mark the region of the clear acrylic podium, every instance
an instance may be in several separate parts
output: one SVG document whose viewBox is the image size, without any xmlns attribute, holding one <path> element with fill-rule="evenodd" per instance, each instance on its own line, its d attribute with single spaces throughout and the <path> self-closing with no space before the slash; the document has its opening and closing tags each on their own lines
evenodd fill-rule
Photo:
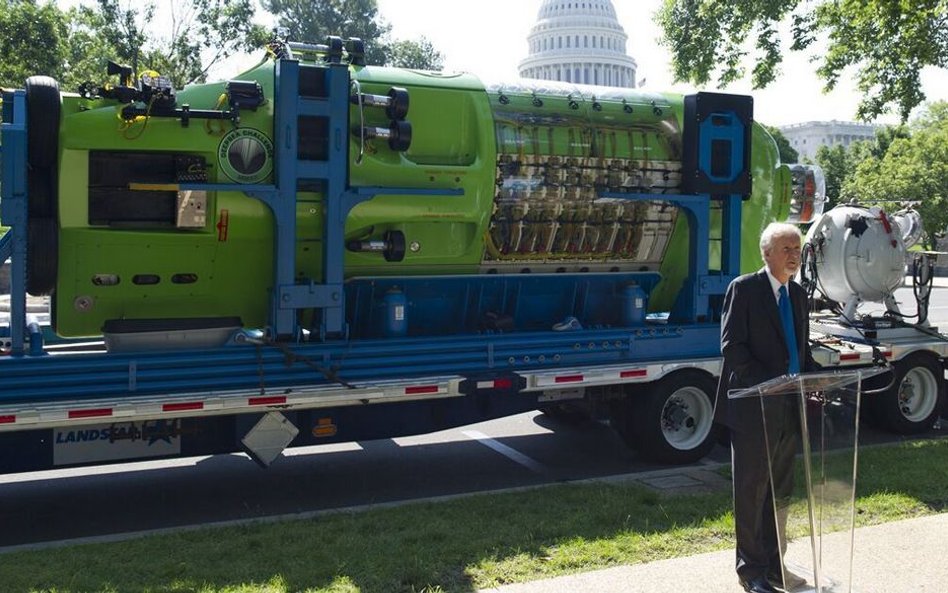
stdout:
<svg viewBox="0 0 948 593">
<path fill-rule="evenodd" d="M 858 461 L 859 416 L 863 383 L 866 379 L 887 371 L 881 367 L 842 371 L 827 371 L 782 376 L 748 389 L 729 392 L 729 399 L 757 398 L 760 402 L 771 487 L 774 494 L 774 513 L 783 568 L 807 580 L 806 584 L 790 589 L 795 593 L 853 593 L 853 566 L 855 519 L 855 495 Z M 788 451 L 781 448 L 795 447 L 797 452 L 789 472 L 778 470 L 787 466 Z M 784 582 L 789 583 L 793 579 L 784 574 Z"/>
</svg>

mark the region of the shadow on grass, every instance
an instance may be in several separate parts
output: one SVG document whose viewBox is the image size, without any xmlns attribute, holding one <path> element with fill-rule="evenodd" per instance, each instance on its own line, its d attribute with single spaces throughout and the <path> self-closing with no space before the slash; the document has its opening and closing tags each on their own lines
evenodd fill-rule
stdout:
<svg viewBox="0 0 948 593">
<path fill-rule="evenodd" d="M 326 515 L 309 520 L 195 531 L 121 542 L 0 555 L 0 591 L 9 592 L 43 591 L 52 593 L 115 592 L 286 593 L 323 591 L 337 593 L 455 592 L 468 593 L 479 588 L 620 564 L 629 564 L 731 547 L 730 492 L 718 492 L 696 496 L 663 496 L 631 484 L 586 484 L 549 487 L 514 493 L 475 496 L 446 502 L 416 504 L 356 513 Z M 870 512 L 862 522 L 871 523 L 945 510 L 948 497 L 948 474 L 940 470 L 948 461 L 948 440 L 866 450 L 861 457 L 860 503 L 892 507 Z M 887 493 L 896 493 L 897 503 L 888 503 Z"/>
</svg>

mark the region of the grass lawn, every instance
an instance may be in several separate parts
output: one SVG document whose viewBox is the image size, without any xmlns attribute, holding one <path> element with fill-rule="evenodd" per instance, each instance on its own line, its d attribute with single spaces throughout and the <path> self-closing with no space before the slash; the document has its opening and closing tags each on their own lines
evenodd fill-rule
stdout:
<svg viewBox="0 0 948 593">
<path fill-rule="evenodd" d="M 467 497 L 446 502 L 414 504 L 355 513 L 327 514 L 314 519 L 185 532 L 108 544 L 96 544 L 0 555 L 0 590 L 11 593 L 26 592 L 71 593 L 87 592 L 316 593 L 470 592 L 478 588 L 622 564 L 632 564 L 732 547 L 732 524 L 730 492 L 667 497 L 634 485 L 596 483 L 544 487 L 522 492 Z M 860 452 L 860 481 L 857 522 L 865 525 L 942 512 L 948 507 L 948 439 L 865 449 Z"/>
</svg>

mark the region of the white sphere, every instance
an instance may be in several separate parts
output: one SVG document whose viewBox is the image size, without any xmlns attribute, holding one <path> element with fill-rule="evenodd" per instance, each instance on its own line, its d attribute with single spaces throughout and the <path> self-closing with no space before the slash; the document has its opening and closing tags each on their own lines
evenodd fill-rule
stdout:
<svg viewBox="0 0 948 593">
<path fill-rule="evenodd" d="M 817 223 L 813 224 L 806 236 L 806 242 L 813 246 L 820 289 L 831 299 L 840 302 L 849 302 L 854 295 L 863 301 L 881 302 L 903 283 L 905 249 L 902 238 L 902 232 L 897 223 L 880 209 L 855 206 L 840 206 L 824 214 Z"/>
</svg>

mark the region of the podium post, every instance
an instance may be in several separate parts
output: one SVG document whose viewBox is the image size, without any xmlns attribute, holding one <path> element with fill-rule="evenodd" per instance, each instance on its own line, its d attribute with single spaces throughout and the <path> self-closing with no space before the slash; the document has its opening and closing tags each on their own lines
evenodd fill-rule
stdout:
<svg viewBox="0 0 948 593">
<path fill-rule="evenodd" d="M 795 579 L 787 571 L 806 579 L 806 584 L 785 588 L 796 593 L 852 593 L 855 520 L 855 494 L 858 464 L 859 415 L 863 381 L 888 369 L 871 368 L 842 371 L 824 371 L 782 376 L 747 389 L 729 392 L 729 400 L 758 400 L 760 409 L 772 496 L 775 526 L 779 545 L 783 582 L 791 585 Z"/>
</svg>

